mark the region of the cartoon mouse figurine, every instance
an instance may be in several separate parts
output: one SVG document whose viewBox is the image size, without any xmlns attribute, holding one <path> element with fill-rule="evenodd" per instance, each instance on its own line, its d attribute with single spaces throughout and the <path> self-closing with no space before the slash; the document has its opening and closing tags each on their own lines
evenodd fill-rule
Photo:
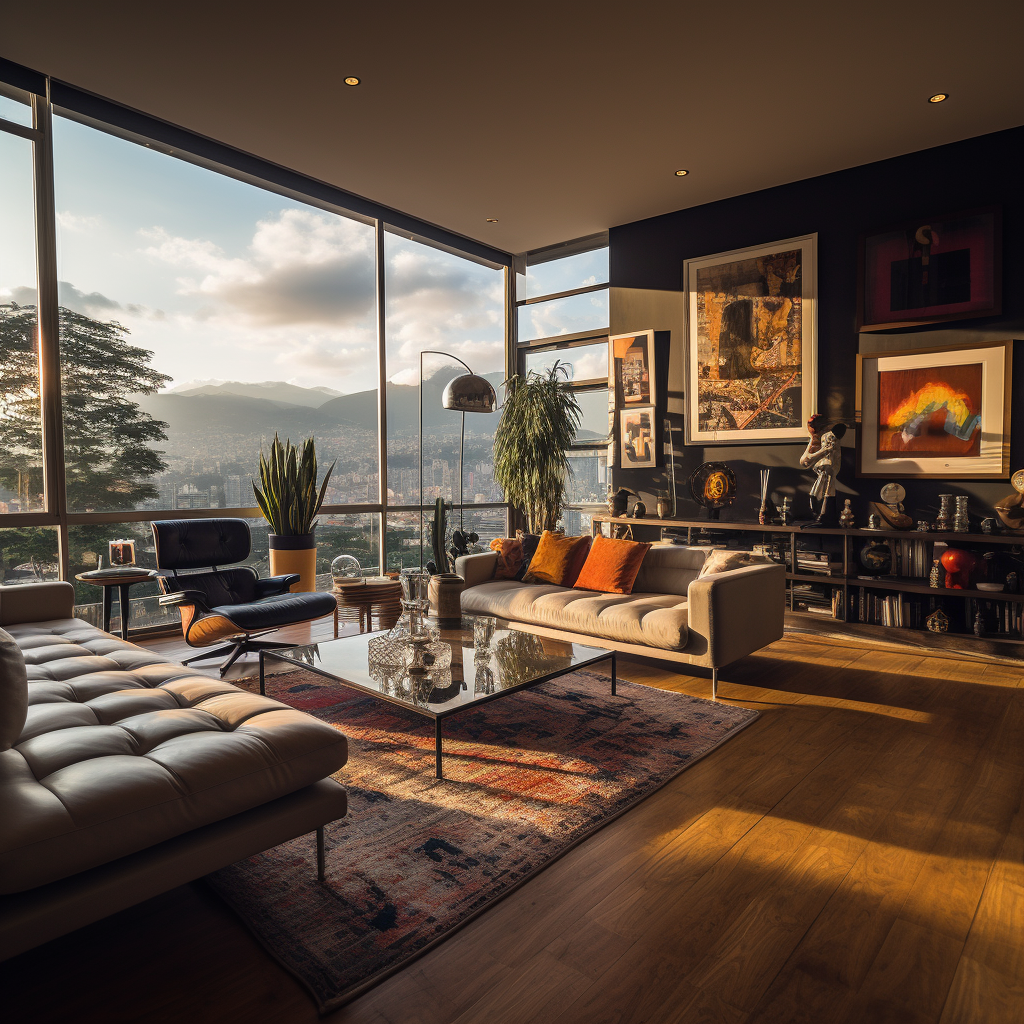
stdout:
<svg viewBox="0 0 1024 1024">
<path fill-rule="evenodd" d="M 814 520 L 804 524 L 802 528 L 824 527 L 832 524 L 834 516 L 834 500 L 836 492 L 836 480 L 841 463 L 840 441 L 847 430 L 845 423 L 836 423 L 830 429 L 826 427 L 826 418 L 816 412 L 808 421 L 809 442 L 799 461 L 801 467 L 814 469 L 815 479 L 810 491 L 810 504 Z"/>
</svg>

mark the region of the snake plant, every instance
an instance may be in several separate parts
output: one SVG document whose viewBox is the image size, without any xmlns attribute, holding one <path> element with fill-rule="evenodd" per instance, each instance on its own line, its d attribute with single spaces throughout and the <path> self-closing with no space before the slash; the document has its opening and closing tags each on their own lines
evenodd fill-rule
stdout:
<svg viewBox="0 0 1024 1024">
<path fill-rule="evenodd" d="M 336 463 L 331 463 L 317 492 L 317 459 L 313 437 L 305 439 L 300 450 L 287 439 L 282 444 L 276 432 L 268 458 L 261 446 L 259 472 L 262 489 L 253 481 L 253 489 L 257 502 L 273 533 L 279 535 L 308 535 L 313 531 L 315 518 L 323 504 L 329 480 Z"/>
</svg>

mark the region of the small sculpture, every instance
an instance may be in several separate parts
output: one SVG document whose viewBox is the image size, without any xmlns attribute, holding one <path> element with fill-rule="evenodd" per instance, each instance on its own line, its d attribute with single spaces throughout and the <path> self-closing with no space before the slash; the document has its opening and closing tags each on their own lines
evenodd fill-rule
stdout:
<svg viewBox="0 0 1024 1024">
<path fill-rule="evenodd" d="M 913 524 L 912 518 L 906 514 L 902 502 L 906 495 L 905 489 L 899 483 L 891 482 L 882 487 L 880 494 L 883 503 L 871 502 L 872 506 L 879 514 L 889 528 L 895 530 L 909 530 Z"/>
<path fill-rule="evenodd" d="M 1006 592 L 1015 594 L 1019 592 L 1019 578 L 1017 572 L 1012 571 L 1006 576 L 1005 586 Z"/>
<path fill-rule="evenodd" d="M 952 512 L 951 508 L 953 496 L 952 494 L 939 494 L 940 509 L 934 525 L 935 532 L 949 532 L 952 527 Z"/>
<path fill-rule="evenodd" d="M 925 621 L 926 628 L 930 631 L 940 633 L 948 632 L 949 626 L 949 620 L 940 607 L 928 617 Z"/>
<path fill-rule="evenodd" d="M 965 549 L 949 548 L 941 555 L 941 563 L 946 570 L 945 589 L 970 589 L 970 575 L 976 565 L 975 556 Z"/>
<path fill-rule="evenodd" d="M 976 614 L 974 621 L 973 630 L 975 636 L 982 637 L 985 632 L 985 622 L 981 611 L 979 610 Z"/>
<path fill-rule="evenodd" d="M 642 500 L 638 498 L 634 505 L 631 513 L 631 517 L 637 519 L 641 519 L 645 517 L 646 513 L 646 505 Z"/>
<path fill-rule="evenodd" d="M 836 492 L 836 480 L 841 463 L 840 441 L 847 430 L 845 423 L 837 423 L 830 429 L 824 429 L 826 421 L 820 414 L 814 414 L 808 422 L 809 442 L 799 461 L 802 468 L 813 468 L 815 479 L 810 491 L 810 503 L 814 519 L 801 528 L 808 528 L 829 526 L 834 515 L 834 499 Z"/>
<path fill-rule="evenodd" d="M 968 495 L 957 495 L 955 499 L 955 509 L 953 521 L 953 532 L 964 533 L 969 532 L 968 504 Z"/>
<path fill-rule="evenodd" d="M 925 520 L 919 520 L 916 526 L 916 532 L 930 532 L 931 528 L 930 524 Z"/>
<path fill-rule="evenodd" d="M 994 507 L 997 515 L 1004 528 L 1013 531 L 1024 531 L 1024 470 L 1018 470 L 1011 477 L 1011 483 L 1014 488 L 1014 493 L 1000 500 Z"/>
<path fill-rule="evenodd" d="M 868 517 L 867 524 L 865 528 L 869 530 L 882 530 L 881 516 L 877 513 L 871 513 Z"/>
<path fill-rule="evenodd" d="M 672 508 L 670 496 L 667 492 L 659 492 L 657 497 L 656 508 L 658 517 L 662 519 L 668 518 L 671 514 Z"/>
<path fill-rule="evenodd" d="M 855 524 L 855 517 L 851 505 L 851 498 L 846 498 L 843 510 L 841 512 L 839 518 L 840 525 L 845 528 L 853 528 Z"/>
<path fill-rule="evenodd" d="M 996 520 L 992 517 L 987 517 L 982 520 L 980 528 L 983 534 L 990 535 L 994 533 L 996 528 Z"/>
<path fill-rule="evenodd" d="M 792 514 L 791 497 L 784 495 L 782 505 L 779 511 L 779 523 L 785 526 L 791 524 Z"/>
<path fill-rule="evenodd" d="M 943 577 L 941 565 L 939 559 L 934 559 L 929 574 L 929 587 L 937 589 L 941 589 L 943 584 Z"/>
</svg>

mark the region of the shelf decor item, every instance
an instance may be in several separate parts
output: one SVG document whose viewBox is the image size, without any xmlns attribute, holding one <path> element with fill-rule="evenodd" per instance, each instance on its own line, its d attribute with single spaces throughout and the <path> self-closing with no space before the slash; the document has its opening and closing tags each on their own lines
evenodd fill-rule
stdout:
<svg viewBox="0 0 1024 1024">
<path fill-rule="evenodd" d="M 1024 531 L 1024 470 L 1017 470 L 1011 477 L 1011 483 L 1014 488 L 1014 492 L 1001 500 L 993 507 L 1004 528 L 1015 532 Z"/>
<path fill-rule="evenodd" d="M 953 494 L 939 494 L 940 509 L 934 525 L 935 532 L 950 532 L 952 528 L 952 508 Z"/>
<path fill-rule="evenodd" d="M 657 497 L 656 508 L 658 517 L 662 519 L 668 518 L 671 514 L 672 508 L 672 504 L 671 499 L 667 492 L 659 492 Z"/>
<path fill-rule="evenodd" d="M 689 480 L 691 495 L 697 503 L 707 510 L 709 519 L 718 519 L 722 508 L 732 504 L 736 495 L 736 476 L 727 464 L 720 462 L 705 462 L 694 471 Z"/>
<path fill-rule="evenodd" d="M 333 559 L 331 566 L 332 579 L 334 586 L 344 585 L 348 586 L 361 584 L 365 585 L 361 566 L 358 560 L 353 556 L 342 554 Z"/>
<path fill-rule="evenodd" d="M 840 526 L 844 528 L 853 528 L 855 524 L 855 516 L 853 512 L 850 498 L 846 498 L 843 509 L 840 514 L 839 519 Z"/>
<path fill-rule="evenodd" d="M 873 576 L 883 576 L 891 573 L 893 559 L 892 550 L 888 542 L 882 539 L 874 539 L 866 542 L 861 549 L 858 556 L 861 565 L 867 574 Z"/>
<path fill-rule="evenodd" d="M 969 532 L 968 500 L 968 495 L 957 495 L 955 498 L 955 507 L 953 521 L 953 531 L 959 533 L 965 533 Z"/>
<path fill-rule="evenodd" d="M 1009 429 L 1012 341 L 1003 341 L 944 348 L 858 354 L 856 414 L 862 428 L 858 450 L 858 475 L 862 477 L 913 477 L 948 480 L 1005 478 L 1009 472 Z"/>
<path fill-rule="evenodd" d="M 689 260 L 683 264 L 687 309 L 685 416 L 687 445 L 792 441 L 801 439 L 816 400 L 816 234 Z"/>
<path fill-rule="evenodd" d="M 927 617 L 925 621 L 926 628 L 931 632 L 942 633 L 948 632 L 949 628 L 949 618 L 940 608 Z"/>
<path fill-rule="evenodd" d="M 301 450 L 287 439 L 282 443 L 276 433 L 268 457 L 261 448 L 259 463 L 260 487 L 253 481 L 253 489 L 258 504 L 271 529 L 268 535 L 271 574 L 277 576 L 297 573 L 301 580 L 292 586 L 292 592 L 312 592 L 316 590 L 316 563 L 315 520 L 324 501 L 328 485 L 335 463 L 328 468 L 317 490 L 318 465 L 314 439 L 310 437 L 303 441 Z"/>
<path fill-rule="evenodd" d="M 929 586 L 934 589 L 941 589 L 943 585 L 943 573 L 940 561 L 939 559 L 934 559 L 929 574 Z"/>
<path fill-rule="evenodd" d="M 136 552 L 135 541 L 131 539 L 117 539 L 109 542 L 108 550 L 110 566 L 134 566 L 136 561 Z"/>
<path fill-rule="evenodd" d="M 816 477 L 808 494 L 813 518 L 810 522 L 803 524 L 802 528 L 827 527 L 836 523 L 834 508 L 837 478 L 842 459 L 840 443 L 847 430 L 845 423 L 838 423 L 828 428 L 826 418 L 815 412 L 808 421 L 809 442 L 799 460 L 800 467 L 812 469 Z"/>
<path fill-rule="evenodd" d="M 609 383 L 615 394 L 617 408 L 639 405 L 652 405 L 656 402 L 653 387 L 656 379 L 655 366 L 655 331 L 649 330 L 609 337 Z"/>
<path fill-rule="evenodd" d="M 970 589 L 970 575 L 977 565 L 977 561 L 974 555 L 965 549 L 949 548 L 941 555 L 941 563 L 946 570 L 945 589 Z"/>
<path fill-rule="evenodd" d="M 769 509 L 770 479 L 770 469 L 765 469 L 760 471 L 760 491 L 761 501 L 758 516 L 758 521 L 761 526 L 771 521 L 771 513 Z"/>
<path fill-rule="evenodd" d="M 875 331 L 935 322 L 998 315 L 1001 311 L 1001 212 L 997 206 L 911 222 L 861 237 L 858 331 Z"/>
</svg>

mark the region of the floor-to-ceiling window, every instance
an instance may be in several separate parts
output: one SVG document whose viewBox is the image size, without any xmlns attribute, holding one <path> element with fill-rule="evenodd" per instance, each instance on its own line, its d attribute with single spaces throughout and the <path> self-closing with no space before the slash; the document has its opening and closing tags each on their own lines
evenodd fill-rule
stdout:
<svg viewBox="0 0 1024 1024">
<path fill-rule="evenodd" d="M 317 534 L 319 586 L 330 587 L 330 560 L 339 553 L 354 554 L 371 575 L 390 565 L 419 564 L 417 472 L 419 350 L 437 349 L 462 358 L 501 389 L 506 362 L 506 267 L 387 228 L 385 216 L 373 217 L 190 157 L 121 129 L 116 130 L 4 86 L 0 88 L 0 475 L 0 583 L 67 577 L 105 564 L 111 540 L 133 538 L 141 565 L 153 566 L 152 519 L 226 515 L 248 518 L 253 529 L 252 565 L 267 569 L 266 529 L 251 492 L 260 453 L 274 438 L 316 437 L 321 471 L 335 464 Z M 423 501 L 458 499 L 458 420 L 431 395 L 454 375 L 455 362 L 429 356 Z M 476 416 L 467 421 L 464 494 L 481 535 L 502 533 L 507 516 L 488 461 L 496 416 Z M 159 626 L 174 620 L 157 602 L 156 586 L 133 588 L 132 627 Z M 98 621 L 100 590 L 79 582 L 75 592 L 80 614 Z M 37 281 L 37 269 L 50 266 L 50 293 Z M 52 394 L 41 389 L 50 353 Z M 377 394 L 387 380 L 386 422 Z"/>
<path fill-rule="evenodd" d="M 547 372 L 556 361 L 564 366 L 583 414 L 574 447 L 568 452 L 570 469 L 563 520 L 567 534 L 578 534 L 590 530 L 590 513 L 597 507 L 604 507 L 608 483 L 609 398 L 608 391 L 608 249 L 606 236 L 600 235 L 527 255 L 525 273 L 517 275 L 516 300 L 519 373 Z"/>
</svg>

